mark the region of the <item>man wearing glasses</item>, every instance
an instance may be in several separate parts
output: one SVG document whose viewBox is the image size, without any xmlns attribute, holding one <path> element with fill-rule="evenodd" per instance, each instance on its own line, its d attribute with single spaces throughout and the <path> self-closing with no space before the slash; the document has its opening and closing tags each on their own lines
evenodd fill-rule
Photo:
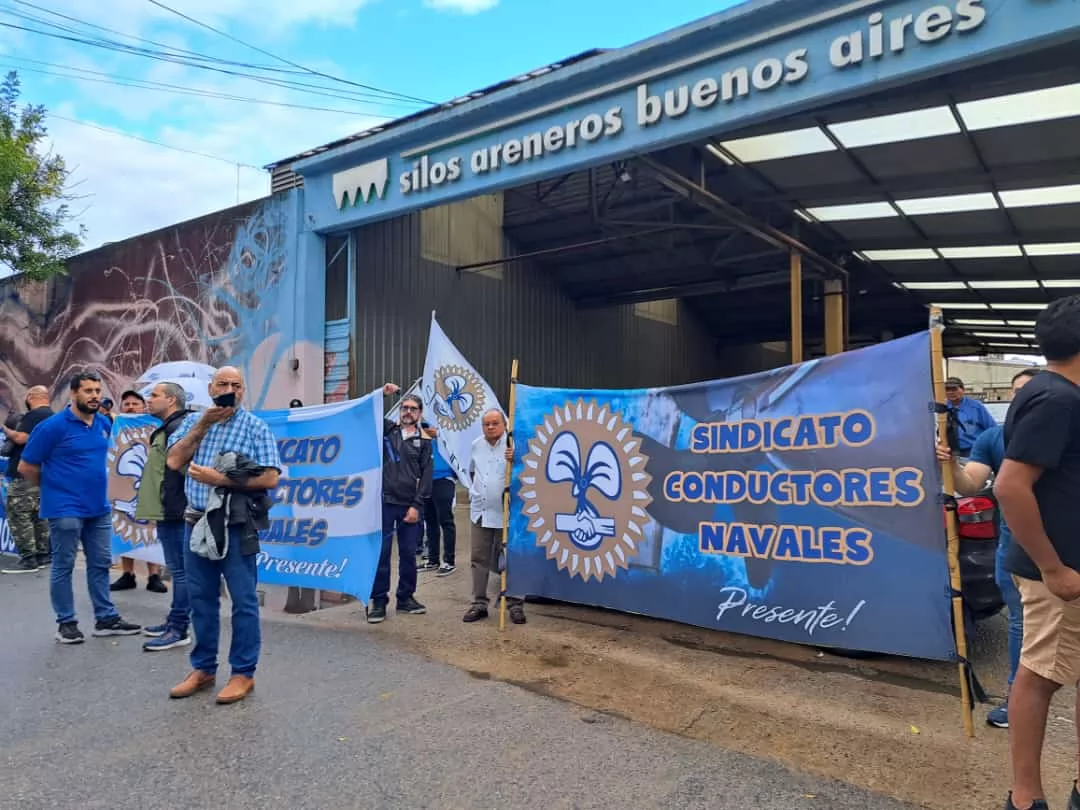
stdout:
<svg viewBox="0 0 1080 810">
<path fill-rule="evenodd" d="M 399 424 L 385 419 L 383 445 L 383 478 L 382 547 L 367 617 L 369 623 L 380 623 L 385 620 L 390 588 L 392 547 L 395 530 L 398 538 L 399 577 L 396 595 L 396 612 L 417 615 L 426 613 L 426 608 L 414 598 L 417 582 L 416 548 L 423 531 L 422 516 L 431 493 L 433 457 L 432 443 L 421 431 L 422 400 L 414 395 L 406 395 L 400 403 Z M 399 386 L 388 382 L 384 387 L 384 395 L 389 396 L 400 392 Z"/>
</svg>

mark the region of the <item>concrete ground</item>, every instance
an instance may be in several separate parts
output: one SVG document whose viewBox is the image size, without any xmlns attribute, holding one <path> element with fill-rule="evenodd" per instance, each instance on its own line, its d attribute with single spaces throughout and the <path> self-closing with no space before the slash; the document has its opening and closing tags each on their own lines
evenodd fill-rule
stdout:
<svg viewBox="0 0 1080 810">
<path fill-rule="evenodd" d="M 139 638 L 91 639 L 79 647 L 55 644 L 45 574 L 0 577 L 0 745 L 5 779 L 0 787 L 0 808 L 109 808 L 230 808 L 483 808 L 828 808 L 832 810 L 898 810 L 915 807 L 834 781 L 801 774 L 771 760 L 734 753 L 713 742 L 664 733 L 615 715 L 538 695 L 544 684 L 529 681 L 532 663 L 490 627 L 463 628 L 457 611 L 462 575 L 439 581 L 446 592 L 432 604 L 436 615 L 392 618 L 379 629 L 365 625 L 353 605 L 296 618 L 265 612 L 264 653 L 255 696 L 237 706 L 217 707 L 209 694 L 171 702 L 166 691 L 187 672 L 187 652 L 142 653 Z M 455 637 L 497 651 L 528 689 L 498 682 L 501 676 L 476 656 L 468 671 L 436 661 Z M 163 618 L 168 598 L 139 590 L 116 595 L 127 619 L 150 624 Z M 514 629 L 517 639 L 579 633 L 586 640 L 595 627 L 534 613 L 532 626 Z M 571 679 L 579 649 L 569 644 L 547 663 Z M 436 636 L 452 630 L 429 657 L 410 650 L 416 639 Z M 84 586 L 77 596 L 84 631 L 91 629 Z M 630 689 L 624 699 L 628 716 L 638 693 Z M 806 732 L 795 722 L 786 731 L 795 738 Z"/>
</svg>

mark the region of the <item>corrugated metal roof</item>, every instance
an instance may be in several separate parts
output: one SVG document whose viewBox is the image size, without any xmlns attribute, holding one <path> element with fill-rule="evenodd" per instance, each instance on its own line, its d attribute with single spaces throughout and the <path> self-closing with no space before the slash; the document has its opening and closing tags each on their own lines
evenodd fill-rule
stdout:
<svg viewBox="0 0 1080 810">
<path fill-rule="evenodd" d="M 560 69 L 576 64 L 608 52 L 611 49 L 592 49 L 519 75 L 406 116 L 388 121 L 365 130 L 268 164 L 263 168 L 272 171 L 301 159 L 310 157 L 405 125 L 484 97 L 515 88 Z"/>
</svg>

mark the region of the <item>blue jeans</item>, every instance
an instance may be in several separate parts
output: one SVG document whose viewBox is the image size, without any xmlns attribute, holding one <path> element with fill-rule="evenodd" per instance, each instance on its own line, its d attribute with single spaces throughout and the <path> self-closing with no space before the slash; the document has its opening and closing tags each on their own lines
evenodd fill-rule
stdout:
<svg viewBox="0 0 1080 810">
<path fill-rule="evenodd" d="M 162 548 L 166 564 L 170 572 L 172 585 L 172 597 L 171 608 L 165 623 L 183 636 L 187 633 L 190 621 L 190 605 L 185 566 L 184 548 L 187 540 L 186 525 L 182 519 L 174 521 L 158 521 L 156 525 L 157 536 Z"/>
<path fill-rule="evenodd" d="M 399 601 L 414 595 L 417 585 L 416 550 L 423 532 L 422 518 L 415 523 L 405 523 L 404 519 L 409 507 L 385 503 L 382 507 L 382 543 L 379 561 L 371 596 L 372 600 L 385 604 L 388 600 L 391 575 L 391 560 L 394 535 L 396 530 L 398 541 L 399 577 L 396 595 Z"/>
<path fill-rule="evenodd" d="M 50 574 L 50 600 L 59 624 L 76 620 L 72 578 L 77 551 L 81 541 L 86 561 L 87 584 L 96 620 L 101 621 L 116 617 L 118 613 L 111 599 L 109 587 L 109 573 L 112 562 L 111 548 L 112 522 L 109 513 L 91 518 L 64 517 L 48 519 L 53 562 Z"/>
<path fill-rule="evenodd" d="M 229 661 L 233 675 L 254 676 L 257 667 L 261 642 L 255 554 L 244 556 L 240 554 L 240 531 L 238 527 L 229 527 L 229 546 L 225 559 L 215 561 L 195 554 L 190 549 L 191 526 L 185 526 L 184 562 L 195 642 L 190 658 L 193 669 L 216 675 L 220 628 L 220 587 L 223 576 L 232 602 L 232 637 L 229 655 Z"/>
<path fill-rule="evenodd" d="M 996 554 L 995 569 L 995 578 L 1007 608 L 1008 618 L 1008 644 L 1010 664 L 1008 684 L 1011 688 L 1020 662 L 1023 633 L 1023 608 L 1020 594 L 1011 574 L 1004 567 L 1005 559 L 1012 540 L 1011 533 L 1003 525 Z"/>
</svg>

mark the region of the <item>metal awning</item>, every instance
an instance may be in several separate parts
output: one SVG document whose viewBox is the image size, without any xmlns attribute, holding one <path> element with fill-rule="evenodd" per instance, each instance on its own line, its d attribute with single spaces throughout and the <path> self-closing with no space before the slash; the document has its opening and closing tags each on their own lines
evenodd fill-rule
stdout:
<svg viewBox="0 0 1080 810">
<path fill-rule="evenodd" d="M 841 272 L 847 276 L 851 344 L 857 345 L 926 327 L 926 305 L 942 305 L 949 323 L 948 346 L 952 352 L 1035 352 L 1032 329 L 1036 313 L 1054 298 L 1080 291 L 1080 68 L 1072 44 L 794 116 L 767 126 L 507 191 L 504 228 L 520 252 L 532 253 L 583 306 L 679 297 L 687 301 L 720 340 L 784 340 L 788 329 L 787 249 L 750 230 L 708 201 L 718 199 L 768 228 L 790 234 L 820 258 L 804 285 L 807 337 L 822 321 L 822 279 Z"/>
</svg>

